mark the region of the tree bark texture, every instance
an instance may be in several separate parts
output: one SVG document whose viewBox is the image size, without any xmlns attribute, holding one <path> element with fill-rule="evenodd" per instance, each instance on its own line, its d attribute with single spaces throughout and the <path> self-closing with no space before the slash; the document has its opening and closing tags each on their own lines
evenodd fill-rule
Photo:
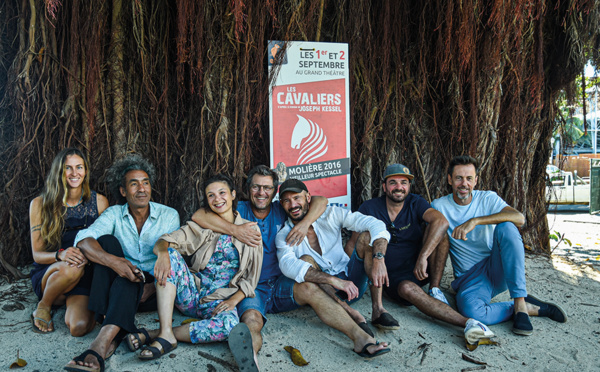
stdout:
<svg viewBox="0 0 600 372">
<path fill-rule="evenodd" d="M 405 163 L 417 176 L 412 191 L 434 199 L 447 193 L 446 166 L 452 156 L 469 153 L 482 162 L 479 188 L 496 190 L 504 199 L 528 217 L 523 233 L 525 243 L 536 251 L 549 251 L 544 189 L 557 92 L 575 79 L 586 60 L 583 52 L 585 45 L 599 46 L 599 1 L 574 0 L 549 3 L 539 0 L 398 1 L 334 0 L 155 0 L 141 1 L 5 0 L 0 3 L 0 221 L 4 233 L 0 236 L 1 272 L 14 274 L 12 267 L 31 262 L 28 214 L 29 201 L 39 194 L 54 155 L 67 145 L 82 148 L 90 155 L 92 187 L 106 195 L 104 172 L 114 159 L 131 152 L 141 153 L 156 165 L 158 178 L 154 188 L 154 200 L 175 207 L 185 221 L 199 206 L 202 181 L 215 172 L 229 172 L 240 186 L 249 168 L 269 161 L 268 93 L 271 79 L 266 68 L 267 40 L 314 40 L 350 43 L 352 173 L 353 207 L 380 193 L 382 171 L 391 162 Z"/>
</svg>

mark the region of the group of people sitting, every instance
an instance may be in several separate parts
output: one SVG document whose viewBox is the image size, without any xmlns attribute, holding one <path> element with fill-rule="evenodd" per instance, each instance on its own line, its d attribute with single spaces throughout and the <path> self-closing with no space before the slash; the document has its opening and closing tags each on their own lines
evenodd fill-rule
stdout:
<svg viewBox="0 0 600 372">
<path fill-rule="evenodd" d="M 179 342 L 202 343 L 226 340 L 241 371 L 257 371 L 266 314 L 286 312 L 308 304 L 325 324 L 343 333 L 353 341 L 353 352 L 366 359 L 389 353 L 389 343 L 377 341 L 364 316 L 350 306 L 370 288 L 372 303 L 371 325 L 383 330 L 400 329 L 400 323 L 383 307 L 382 294 L 403 305 L 412 305 L 432 317 L 463 328 L 466 342 L 473 346 L 495 335 L 487 326 L 513 319 L 513 333 L 529 336 L 533 330 L 529 316 L 540 316 L 564 323 L 568 316 L 559 306 L 528 295 L 526 288 L 523 244 L 518 228 L 525 223 L 524 216 L 501 199 L 495 192 L 474 190 L 478 180 L 478 161 L 468 156 L 455 157 L 449 165 L 447 179 L 453 192 L 430 203 L 410 191 L 414 176 L 403 164 L 389 164 L 382 177 L 382 196 L 364 202 L 357 212 L 329 205 L 326 197 L 311 195 L 304 182 L 290 178 L 280 185 L 277 173 L 262 164 L 250 170 L 245 186 L 249 201 L 239 201 L 232 178 L 220 173 L 204 181 L 202 206 L 182 228 L 177 210 L 151 201 L 155 168 L 140 155 L 130 155 L 115 162 L 107 172 L 107 185 L 119 203 L 109 208 L 107 199 L 89 188 L 89 164 L 84 153 L 71 147 L 60 152 L 54 160 L 42 194 L 31 202 L 30 215 L 34 270 L 30 273 L 34 290 L 40 300 L 31 317 L 33 331 L 43 333 L 54 332 L 53 307 L 66 304 L 65 322 L 73 336 L 82 336 L 92 331 L 97 321 L 102 327 L 88 349 L 64 366 L 68 371 L 104 371 L 106 361 L 122 341 L 143 360 L 155 359 L 175 349 Z M 457 310 L 451 307 L 439 287 L 449 252 L 452 261 Z M 134 315 L 139 311 L 158 311 L 159 329 L 137 328 Z M 173 308 L 194 319 L 173 328 Z M 508 289 L 513 301 L 491 303 L 493 297 Z M 343 245 L 342 228 L 352 231 L 352 237 Z M 428 293 L 422 289 L 429 283 Z"/>
</svg>

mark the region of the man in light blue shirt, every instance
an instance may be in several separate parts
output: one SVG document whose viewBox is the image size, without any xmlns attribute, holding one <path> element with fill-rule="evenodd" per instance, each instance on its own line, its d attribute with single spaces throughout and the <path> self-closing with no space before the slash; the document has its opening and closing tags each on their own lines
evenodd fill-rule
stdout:
<svg viewBox="0 0 600 372">
<path fill-rule="evenodd" d="M 149 202 L 149 215 L 142 226 L 141 231 L 137 231 L 135 219 L 131 212 L 128 204 L 109 207 L 89 228 L 78 233 L 74 245 L 88 238 L 97 239 L 104 235 L 113 235 L 119 242 L 123 250 L 124 256 L 127 260 L 142 271 L 152 273 L 156 259 L 152 251 L 154 244 L 162 234 L 159 232 L 167 230 L 176 230 L 179 225 L 179 217 L 175 209 L 153 202 Z"/>
<path fill-rule="evenodd" d="M 526 285 L 523 242 L 517 227 L 523 226 L 525 222 L 524 216 L 505 202 L 493 191 L 474 190 L 478 180 L 478 162 L 470 156 L 457 156 L 450 162 L 447 179 L 453 193 L 433 201 L 432 207 L 444 214 L 449 223 L 447 232 L 450 243 L 450 255 L 454 270 L 455 279 L 451 285 L 457 293 L 456 299 L 459 312 L 465 316 L 475 318 L 488 324 L 495 324 L 514 318 L 512 332 L 521 335 L 531 335 L 533 330 L 529 316 L 543 316 L 559 322 L 566 322 L 567 318 L 566 314 L 559 306 L 539 300 L 527 293 Z M 491 303 L 492 298 L 508 289 L 514 301 Z"/>
<path fill-rule="evenodd" d="M 94 271 L 88 308 L 96 314 L 98 322 L 102 322 L 102 328 L 88 350 L 75 358 L 64 367 L 68 370 L 77 370 L 79 366 L 103 369 L 104 358 L 112 353 L 121 340 L 124 334 L 137 331 L 135 324 L 135 314 L 138 309 L 148 311 L 156 309 L 154 279 L 152 274 L 156 257 L 152 252 L 154 245 L 160 236 L 173 231 L 179 228 L 179 216 L 176 210 L 151 201 L 151 186 L 155 172 L 154 167 L 139 155 L 131 155 L 118 161 L 109 169 L 107 180 L 110 189 L 123 205 L 116 205 L 108 208 L 88 229 L 80 231 L 75 240 L 75 245 L 81 249 L 88 260 L 94 263 Z M 142 340 L 143 344 L 152 340 Z"/>
</svg>

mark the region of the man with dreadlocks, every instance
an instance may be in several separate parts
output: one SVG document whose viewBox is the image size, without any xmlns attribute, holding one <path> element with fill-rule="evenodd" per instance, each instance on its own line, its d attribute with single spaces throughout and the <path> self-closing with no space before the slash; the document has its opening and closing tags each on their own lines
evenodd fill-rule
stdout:
<svg viewBox="0 0 600 372">
<path fill-rule="evenodd" d="M 156 257 L 153 253 L 153 246 L 161 235 L 172 232 L 180 227 L 178 212 L 174 209 L 151 201 L 151 186 L 154 179 L 155 169 L 148 161 L 138 155 L 130 155 L 114 163 L 108 172 L 107 182 L 111 191 L 119 201 L 119 205 L 110 207 L 88 228 L 79 232 L 75 239 L 75 245 L 81 249 L 88 260 L 94 263 L 94 273 L 92 281 L 89 309 L 96 313 L 97 321 L 102 323 L 102 327 L 98 335 L 87 350 L 66 365 L 65 369 L 71 371 L 104 371 L 104 360 L 112 354 L 125 334 L 138 331 L 134 323 L 136 310 L 149 311 L 156 310 L 156 302 L 153 272 Z M 147 339 L 143 343 L 151 341 Z"/>
</svg>

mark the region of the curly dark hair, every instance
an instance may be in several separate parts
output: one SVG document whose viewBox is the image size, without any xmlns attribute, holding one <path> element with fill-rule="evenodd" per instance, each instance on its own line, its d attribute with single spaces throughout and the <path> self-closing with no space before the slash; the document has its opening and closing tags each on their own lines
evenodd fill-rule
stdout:
<svg viewBox="0 0 600 372">
<path fill-rule="evenodd" d="M 221 173 L 214 175 L 207 179 L 204 183 L 202 189 L 202 195 L 203 197 L 201 206 L 205 209 L 210 210 L 207 199 L 206 194 L 206 188 L 211 184 L 217 182 L 221 182 L 226 184 L 232 194 L 235 190 L 236 192 L 233 181 L 228 175 Z M 236 212 L 237 202 L 237 195 L 232 202 L 232 206 L 233 212 Z"/>
<path fill-rule="evenodd" d="M 254 175 L 265 176 L 270 176 L 273 180 L 273 184 L 275 188 L 275 194 L 277 193 L 277 189 L 279 185 L 279 178 L 276 172 L 265 165 L 258 165 L 250 170 L 245 184 L 245 189 L 246 193 L 250 194 L 250 188 L 252 185 Z"/>
<path fill-rule="evenodd" d="M 156 172 L 154 167 L 148 160 L 137 154 L 131 154 L 114 162 L 112 166 L 107 170 L 106 182 L 110 191 L 116 199 L 118 204 L 126 204 L 126 199 L 120 194 L 120 187 L 125 187 L 125 177 L 128 171 L 139 170 L 146 172 L 150 181 L 150 185 L 153 185 L 155 180 Z"/>
</svg>

